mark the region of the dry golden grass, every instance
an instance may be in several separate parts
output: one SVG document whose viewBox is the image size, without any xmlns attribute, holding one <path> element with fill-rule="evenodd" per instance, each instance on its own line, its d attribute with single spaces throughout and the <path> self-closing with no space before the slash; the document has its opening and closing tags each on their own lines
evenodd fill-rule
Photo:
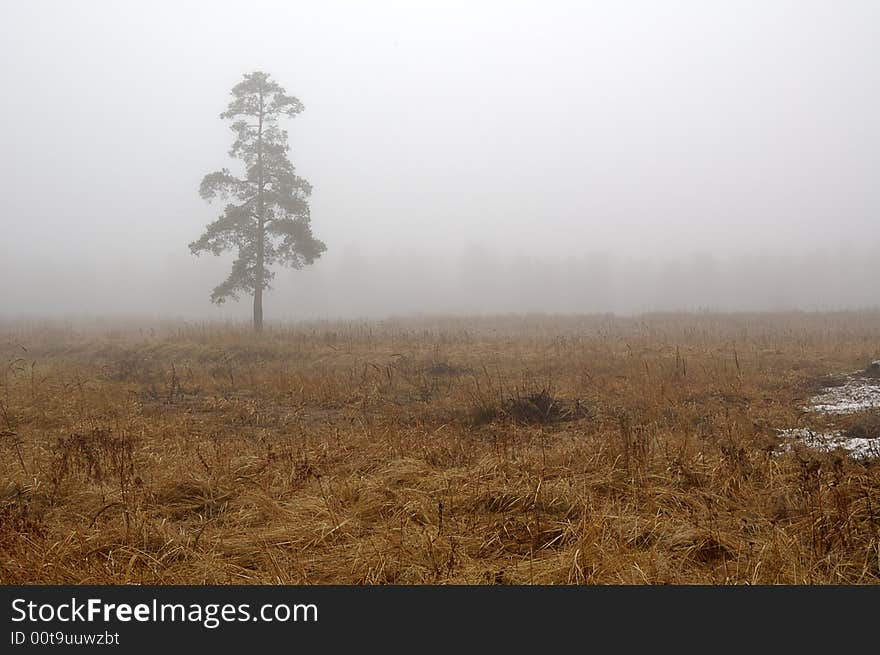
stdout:
<svg viewBox="0 0 880 655">
<path fill-rule="evenodd" d="M 880 465 L 801 449 L 779 454 L 777 429 L 825 422 L 800 409 L 822 376 L 859 369 L 880 354 L 880 314 L 795 314 L 777 315 L 606 317 L 522 317 L 303 324 L 252 335 L 246 328 L 211 325 L 74 329 L 49 325 L 6 324 L 0 333 L 0 582 L 105 584 L 352 583 L 876 583 L 880 578 Z"/>
</svg>

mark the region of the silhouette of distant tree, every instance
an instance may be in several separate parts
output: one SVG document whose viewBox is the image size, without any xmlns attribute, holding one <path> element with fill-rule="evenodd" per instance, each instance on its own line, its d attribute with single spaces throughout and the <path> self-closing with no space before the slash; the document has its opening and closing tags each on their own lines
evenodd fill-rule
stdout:
<svg viewBox="0 0 880 655">
<path fill-rule="evenodd" d="M 215 255 L 237 248 L 238 255 L 226 280 L 213 289 L 211 301 L 220 305 L 229 298 L 238 299 L 240 293 L 253 294 L 253 324 L 257 331 L 263 327 L 263 291 L 269 289 L 274 275 L 269 266 L 278 263 L 298 269 L 311 264 L 326 250 L 326 245 L 311 234 L 309 200 L 311 184 L 296 175 L 288 156 L 288 134 L 277 124 L 280 116 L 294 117 L 303 110 L 303 104 L 262 72 L 246 74 L 232 90 L 232 100 L 221 118 L 233 121 L 230 127 L 237 136 L 228 154 L 244 163 L 245 171 L 242 177 L 235 176 L 227 168 L 205 175 L 199 187 L 200 196 L 209 201 L 217 197 L 230 200 L 220 217 L 208 225 L 203 235 L 188 246 L 195 255 L 206 251 Z"/>
</svg>

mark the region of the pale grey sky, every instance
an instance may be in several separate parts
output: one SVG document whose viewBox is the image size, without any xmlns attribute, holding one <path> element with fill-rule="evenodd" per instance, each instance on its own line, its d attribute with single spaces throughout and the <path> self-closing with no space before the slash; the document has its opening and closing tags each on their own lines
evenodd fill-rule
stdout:
<svg viewBox="0 0 880 655">
<path fill-rule="evenodd" d="M 637 311 L 649 309 L 877 306 L 880 250 L 880 96 L 879 2 L 848 1 L 458 2 L 3 2 L 0 6 L 0 117 L 6 129 L 0 160 L 0 314 L 143 313 L 209 317 L 248 315 L 249 302 L 218 310 L 208 304 L 210 289 L 224 277 L 229 260 L 190 256 L 187 245 L 222 208 L 202 201 L 196 192 L 202 175 L 225 165 L 232 134 L 218 116 L 242 73 L 263 69 L 306 105 L 305 112 L 288 124 L 292 161 L 313 186 L 313 230 L 329 247 L 324 259 L 309 272 L 279 271 L 276 288 L 266 298 L 267 318 L 447 311 Z"/>
</svg>

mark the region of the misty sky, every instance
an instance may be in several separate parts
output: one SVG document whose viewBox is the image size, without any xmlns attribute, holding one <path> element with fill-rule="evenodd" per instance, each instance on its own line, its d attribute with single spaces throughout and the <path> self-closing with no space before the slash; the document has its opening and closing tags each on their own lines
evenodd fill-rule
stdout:
<svg viewBox="0 0 880 655">
<path fill-rule="evenodd" d="M 852 307 L 880 305 L 880 187 L 877 174 L 880 161 L 880 3 L 871 1 L 439 2 L 2 2 L 0 26 L 3 144 L 0 154 L 0 316 L 123 313 L 209 317 L 248 316 L 249 301 L 217 310 L 207 302 L 211 288 L 225 277 L 230 258 L 193 257 L 186 247 L 223 208 L 200 200 L 198 186 L 203 174 L 234 163 L 226 156 L 233 134 L 219 116 L 242 73 L 263 69 L 306 105 L 304 113 L 287 123 L 294 166 L 313 184 L 312 227 L 329 249 L 312 271 L 278 271 L 275 288 L 266 298 L 267 319 L 446 311 L 633 311 L 706 307 L 737 309 Z"/>
</svg>

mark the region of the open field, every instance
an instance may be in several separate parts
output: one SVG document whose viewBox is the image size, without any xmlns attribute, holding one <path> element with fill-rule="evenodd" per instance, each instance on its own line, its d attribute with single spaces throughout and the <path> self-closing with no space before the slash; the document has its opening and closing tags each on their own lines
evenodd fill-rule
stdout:
<svg viewBox="0 0 880 655">
<path fill-rule="evenodd" d="M 877 583 L 880 579 L 880 463 L 782 442 L 780 429 L 880 426 L 872 412 L 842 417 L 808 412 L 803 407 L 830 377 L 858 370 L 880 356 L 880 313 L 765 315 L 658 315 L 635 318 L 573 317 L 430 318 L 369 323 L 304 323 L 253 334 L 243 327 L 215 325 L 125 325 L 76 328 L 53 324 L 0 324 L 0 583 L 226 583 L 355 584 L 394 583 Z"/>
</svg>

